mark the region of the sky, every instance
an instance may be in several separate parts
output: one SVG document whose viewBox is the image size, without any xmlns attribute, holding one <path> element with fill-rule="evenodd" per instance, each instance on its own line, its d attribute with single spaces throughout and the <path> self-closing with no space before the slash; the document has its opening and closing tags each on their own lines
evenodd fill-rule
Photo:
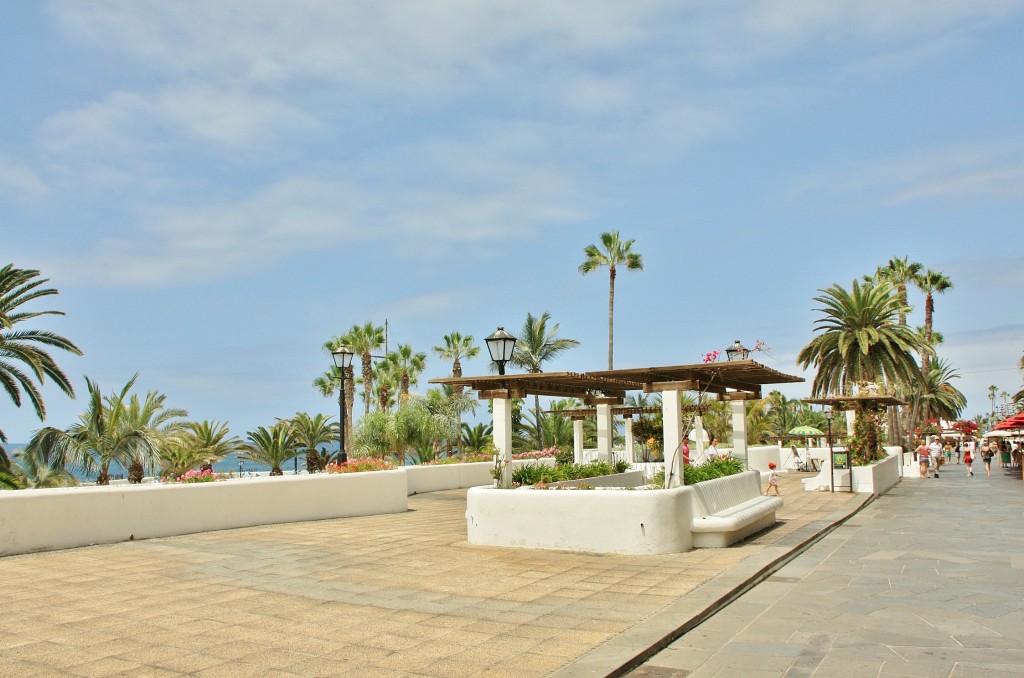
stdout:
<svg viewBox="0 0 1024 678">
<path fill-rule="evenodd" d="M 561 335 L 582 342 L 545 371 L 587 371 L 607 368 L 608 274 L 579 275 L 584 247 L 615 229 L 644 256 L 643 272 L 619 272 L 615 308 L 615 367 L 689 364 L 738 340 L 772 347 L 752 357 L 781 372 L 806 375 L 794 357 L 814 336 L 818 290 L 859 279 L 894 257 L 908 257 L 950 277 L 955 287 L 936 298 L 934 327 L 945 337 L 938 353 L 958 369 L 969 416 L 989 412 L 988 385 L 1013 394 L 1022 384 L 1024 269 L 1024 0 L 663 0 L 601 1 L 464 0 L 81 2 L 10 1 L 0 26 L 0 260 L 40 271 L 59 292 L 25 309 L 64 311 L 32 322 L 75 341 L 85 355 L 54 354 L 79 393 L 75 401 L 46 385 L 47 425 L 66 427 L 85 409 L 86 375 L 109 394 L 138 373 L 137 391 L 159 390 L 196 420 L 226 421 L 237 435 L 302 411 L 336 415 L 338 406 L 310 386 L 332 363 L 322 344 L 355 324 L 388 322 L 390 347 L 404 342 L 431 355 L 417 391 L 452 368 L 431 353 L 452 330 L 482 339 L 500 325 L 516 333 L 528 314 L 550 313 Z M 0 426 L 14 443 L 43 426 L 31 409 L 0 398 Z M 913 323 L 923 324 L 923 297 L 912 290 Z M 487 374 L 486 348 L 464 374 Z M 782 388 L 791 397 L 809 396 L 809 383 Z"/>
</svg>

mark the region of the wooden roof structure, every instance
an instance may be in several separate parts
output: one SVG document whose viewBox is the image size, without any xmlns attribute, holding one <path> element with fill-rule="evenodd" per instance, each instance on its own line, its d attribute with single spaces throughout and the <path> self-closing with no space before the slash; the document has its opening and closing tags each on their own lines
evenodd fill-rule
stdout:
<svg viewBox="0 0 1024 678">
<path fill-rule="evenodd" d="M 465 387 L 478 391 L 480 399 L 503 398 L 523 398 L 529 395 L 579 398 L 588 405 L 605 404 L 622 404 L 627 391 L 659 392 L 668 391 L 696 391 L 716 394 L 720 400 L 744 400 L 761 398 L 761 386 L 768 384 L 804 382 L 804 378 L 782 373 L 751 360 L 671 366 L 632 368 L 580 373 L 570 372 L 475 376 L 432 379 L 429 383 Z"/>
<path fill-rule="evenodd" d="M 833 396 L 818 398 L 803 399 L 802 402 L 810 404 L 828 405 L 838 410 L 852 409 L 859 404 L 864 404 L 870 407 L 877 407 L 899 405 L 904 405 L 906 402 L 892 396 L 886 395 L 860 395 L 856 396 Z"/>
</svg>

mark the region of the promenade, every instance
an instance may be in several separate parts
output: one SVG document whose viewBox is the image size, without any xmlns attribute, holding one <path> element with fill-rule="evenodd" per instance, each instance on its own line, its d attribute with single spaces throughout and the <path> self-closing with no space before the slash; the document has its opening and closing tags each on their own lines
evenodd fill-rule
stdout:
<svg viewBox="0 0 1024 678">
<path fill-rule="evenodd" d="M 465 541 L 465 490 L 410 497 L 410 510 L 402 514 L 270 526 L 0 558 L 0 676 L 598 676 L 633 671 L 638 676 L 1023 675 L 1022 576 L 1024 565 L 1024 487 L 998 470 L 966 479 L 954 464 L 937 480 L 909 479 L 856 514 L 867 496 L 801 492 L 798 473 L 782 479 L 785 504 L 776 527 L 734 547 L 660 556 L 607 556 L 473 546 Z"/>
</svg>

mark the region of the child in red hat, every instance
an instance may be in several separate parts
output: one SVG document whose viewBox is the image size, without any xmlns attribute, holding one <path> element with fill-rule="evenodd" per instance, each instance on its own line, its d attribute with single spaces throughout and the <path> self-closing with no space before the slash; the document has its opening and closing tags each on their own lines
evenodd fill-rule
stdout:
<svg viewBox="0 0 1024 678">
<path fill-rule="evenodd" d="M 768 486 L 765 491 L 765 495 L 768 495 L 774 488 L 774 492 L 777 496 L 781 496 L 778 486 L 778 475 L 776 471 L 776 466 L 775 462 L 769 462 L 768 465 L 770 472 L 768 480 Z"/>
</svg>

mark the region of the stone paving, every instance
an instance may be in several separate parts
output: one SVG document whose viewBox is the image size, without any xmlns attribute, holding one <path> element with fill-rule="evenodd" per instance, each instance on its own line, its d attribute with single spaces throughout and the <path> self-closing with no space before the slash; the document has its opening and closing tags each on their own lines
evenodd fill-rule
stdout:
<svg viewBox="0 0 1024 678">
<path fill-rule="evenodd" d="M 778 526 L 736 547 L 659 556 L 609 556 L 473 546 L 465 541 L 465 491 L 448 491 L 410 497 L 410 511 L 402 514 L 260 527 L 0 558 L 0 675 L 5 676 L 504 676 L 607 674 L 666 635 L 687 613 L 685 600 L 699 607 L 719 595 L 715 585 L 787 550 L 786 543 L 858 508 L 864 497 L 800 492 L 797 474 L 782 480 L 785 502 Z"/>
<path fill-rule="evenodd" d="M 968 677 L 1024 676 L 1024 490 L 1019 469 L 1014 474 L 994 466 L 989 478 L 979 462 L 970 478 L 962 465 L 945 465 L 938 479 L 908 478 L 707 622 L 690 631 L 629 675 L 695 678 L 741 676 L 829 677 L 900 676 Z"/>
</svg>

